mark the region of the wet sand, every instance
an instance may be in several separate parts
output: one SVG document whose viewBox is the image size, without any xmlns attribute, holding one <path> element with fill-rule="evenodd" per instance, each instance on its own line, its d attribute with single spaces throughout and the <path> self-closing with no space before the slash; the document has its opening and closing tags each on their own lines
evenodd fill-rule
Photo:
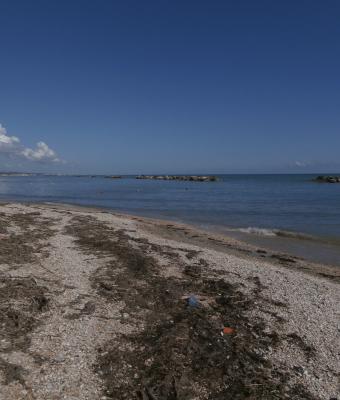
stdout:
<svg viewBox="0 0 340 400">
<path fill-rule="evenodd" d="M 206 232 L 186 225 L 113 213 L 104 210 L 52 204 L 13 204 L 0 205 L 0 399 L 148 399 L 329 399 L 339 397 L 339 268 L 313 263 L 284 254 L 279 254 L 220 235 Z"/>
</svg>

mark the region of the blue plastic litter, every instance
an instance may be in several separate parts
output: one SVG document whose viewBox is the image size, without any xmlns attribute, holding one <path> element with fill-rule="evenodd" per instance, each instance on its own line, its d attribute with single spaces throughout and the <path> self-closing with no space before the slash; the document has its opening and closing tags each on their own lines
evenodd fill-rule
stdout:
<svg viewBox="0 0 340 400">
<path fill-rule="evenodd" d="M 187 301 L 188 301 L 188 306 L 194 308 L 198 308 L 200 304 L 198 300 L 195 296 L 190 296 Z"/>
</svg>

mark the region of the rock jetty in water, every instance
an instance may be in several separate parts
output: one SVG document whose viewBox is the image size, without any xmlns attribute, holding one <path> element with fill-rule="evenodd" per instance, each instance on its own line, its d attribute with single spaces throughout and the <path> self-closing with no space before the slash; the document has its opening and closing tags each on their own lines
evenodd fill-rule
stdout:
<svg viewBox="0 0 340 400">
<path fill-rule="evenodd" d="M 174 175 L 140 175 L 135 177 L 137 178 L 135 179 L 141 179 L 162 180 L 171 180 L 186 181 L 207 182 L 213 182 L 218 180 L 219 179 L 215 176 L 199 176 L 179 175 L 180 176 Z"/>
<path fill-rule="evenodd" d="M 315 178 L 314 181 L 322 183 L 340 183 L 340 176 L 319 176 Z"/>
</svg>

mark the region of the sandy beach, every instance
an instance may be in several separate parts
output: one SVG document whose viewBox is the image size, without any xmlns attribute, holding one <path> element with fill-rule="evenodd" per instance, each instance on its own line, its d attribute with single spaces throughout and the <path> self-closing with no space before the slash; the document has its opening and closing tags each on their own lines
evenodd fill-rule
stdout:
<svg viewBox="0 0 340 400">
<path fill-rule="evenodd" d="M 188 226 L 174 223 L 118 214 L 103 210 L 63 205 L 6 203 L 0 206 L 0 400 L 115 399 L 168 400 L 283 399 L 339 399 L 340 353 L 339 290 L 340 268 L 311 263 L 285 254 L 278 254 Z"/>
</svg>

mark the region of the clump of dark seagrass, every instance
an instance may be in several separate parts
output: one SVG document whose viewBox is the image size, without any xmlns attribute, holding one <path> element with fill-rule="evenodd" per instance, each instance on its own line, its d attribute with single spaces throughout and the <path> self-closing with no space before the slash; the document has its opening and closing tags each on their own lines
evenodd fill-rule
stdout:
<svg viewBox="0 0 340 400">
<path fill-rule="evenodd" d="M 263 302 L 260 283 L 253 293 L 245 295 L 237 285 L 229 283 L 224 279 L 215 279 L 205 276 L 200 265 L 195 265 L 191 268 L 183 268 L 183 277 L 165 277 L 162 273 L 162 268 L 151 254 L 147 254 L 143 243 L 144 252 L 138 247 L 138 242 L 121 230 L 116 231 L 92 218 L 76 218 L 68 229 L 85 252 L 112 256 L 105 266 L 98 269 L 93 277 L 93 287 L 110 302 L 121 301 L 125 303 L 124 322 L 134 327 L 132 333 L 116 337 L 98 349 L 98 357 L 95 369 L 105 382 L 105 396 L 112 399 L 173 400 L 205 399 L 209 400 L 278 399 L 297 399 L 316 400 L 302 385 L 291 385 L 289 373 L 276 368 L 266 357 L 267 348 L 279 345 L 281 340 L 280 334 L 266 331 L 264 323 L 258 319 L 254 321 L 249 316 L 255 302 Z M 178 258 L 174 256 L 174 262 L 178 262 Z M 196 300 L 189 303 L 188 298 Z"/>
</svg>

